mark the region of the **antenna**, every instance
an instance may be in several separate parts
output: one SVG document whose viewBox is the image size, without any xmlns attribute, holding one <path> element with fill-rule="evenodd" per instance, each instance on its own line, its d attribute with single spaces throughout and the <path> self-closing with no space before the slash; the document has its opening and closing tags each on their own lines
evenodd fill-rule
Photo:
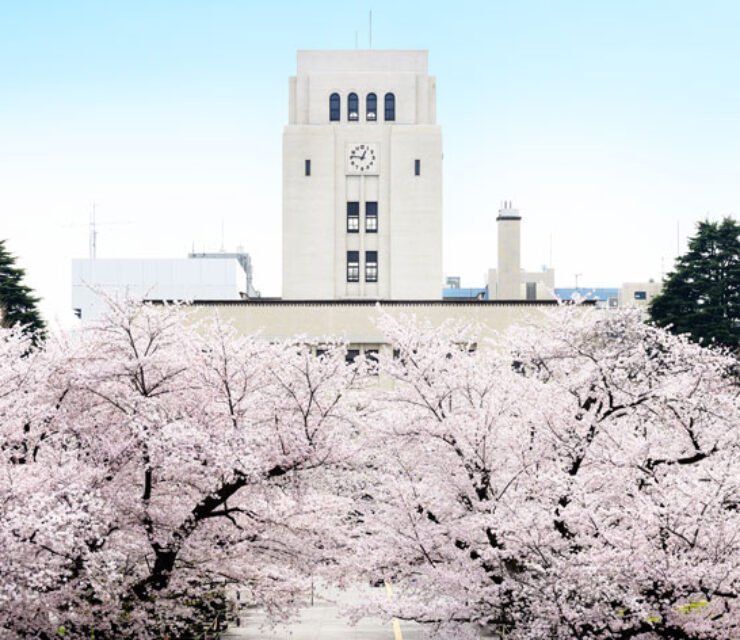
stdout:
<svg viewBox="0 0 740 640">
<path fill-rule="evenodd" d="M 372 49 L 372 10 L 370 10 L 369 15 L 369 49 Z"/>
<path fill-rule="evenodd" d="M 92 207 L 89 226 L 89 255 L 90 259 L 95 259 L 96 257 L 97 232 L 96 227 L 96 204 L 97 203 L 93 202 Z"/>
</svg>

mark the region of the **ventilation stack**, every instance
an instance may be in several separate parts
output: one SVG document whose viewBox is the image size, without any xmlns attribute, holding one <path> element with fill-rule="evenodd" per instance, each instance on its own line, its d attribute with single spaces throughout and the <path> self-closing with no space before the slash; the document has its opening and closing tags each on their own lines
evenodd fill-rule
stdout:
<svg viewBox="0 0 740 640">
<path fill-rule="evenodd" d="M 517 300 L 521 298 L 521 258 L 520 254 L 521 218 L 518 210 L 513 208 L 511 201 L 504 201 L 497 218 L 498 252 L 497 277 L 497 300 Z"/>
</svg>

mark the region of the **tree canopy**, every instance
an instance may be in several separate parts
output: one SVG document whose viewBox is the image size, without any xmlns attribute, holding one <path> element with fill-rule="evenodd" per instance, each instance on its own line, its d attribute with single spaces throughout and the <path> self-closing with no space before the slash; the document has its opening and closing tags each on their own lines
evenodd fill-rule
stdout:
<svg viewBox="0 0 740 640">
<path fill-rule="evenodd" d="M 736 357 L 642 322 L 639 314 L 560 306 L 535 326 L 520 326 L 492 345 L 475 343 L 476 327 L 422 324 L 411 318 L 385 318 L 382 325 L 388 344 L 373 361 L 348 363 L 343 345 L 330 345 L 318 355 L 302 341 L 279 343 L 240 334 L 217 319 L 198 322 L 179 307 L 117 306 L 107 319 L 28 351 L 30 338 L 18 329 L 0 329 L 0 636 L 12 640 L 53 638 L 119 640 L 198 637 L 228 588 L 236 588 L 279 621 L 296 612 L 314 575 L 342 586 L 384 579 L 393 584 L 392 597 L 379 589 L 360 603 L 354 615 L 381 614 L 424 624 L 431 638 L 533 640 L 538 638 L 600 640 L 728 640 L 740 632 L 740 446 L 738 382 L 730 373 Z"/>
<path fill-rule="evenodd" d="M 434 638 L 532 640 L 536 638 L 608 640 L 722 640 L 739 637 L 740 532 L 737 381 L 727 373 L 735 358 L 643 323 L 638 314 L 561 307 L 542 326 L 512 329 L 505 347 L 472 349 L 469 331 L 392 320 L 384 327 L 397 355 L 381 354 L 379 367 L 395 384 L 373 397 L 366 447 L 368 474 L 362 490 L 371 495 L 361 506 L 364 535 L 355 535 L 354 571 L 393 580 L 395 596 L 366 603 L 361 609 L 426 624 Z"/>
<path fill-rule="evenodd" d="M 651 317 L 657 325 L 665 327 L 678 334 L 688 333 L 692 340 L 706 344 L 717 344 L 736 349 L 740 346 L 740 226 L 734 219 L 727 217 L 721 223 L 705 221 L 699 223 L 696 235 L 690 239 L 688 252 L 678 259 L 675 270 L 667 275 L 661 295 L 655 297 L 650 306 Z"/>
<path fill-rule="evenodd" d="M 18 324 L 22 326 L 23 330 L 35 336 L 34 343 L 38 337 L 43 335 L 45 324 L 37 308 L 38 298 L 33 295 L 33 290 L 22 282 L 26 272 L 17 266 L 15 257 L 9 252 L 5 245 L 5 240 L 0 240 L 0 326 L 10 328 Z"/>
</svg>

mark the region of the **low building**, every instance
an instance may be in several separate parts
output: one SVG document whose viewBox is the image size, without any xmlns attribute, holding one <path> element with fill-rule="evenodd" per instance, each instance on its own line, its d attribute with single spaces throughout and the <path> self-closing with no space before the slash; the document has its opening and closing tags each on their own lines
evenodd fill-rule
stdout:
<svg viewBox="0 0 740 640">
<path fill-rule="evenodd" d="M 652 299 L 660 293 L 662 289 L 662 283 L 651 280 L 647 282 L 629 282 L 623 283 L 619 293 L 619 306 L 623 308 L 637 308 L 646 310 Z"/>
<path fill-rule="evenodd" d="M 254 300 L 203 302 L 195 303 L 194 308 L 198 317 L 207 317 L 217 313 L 221 318 L 230 322 L 243 334 L 259 334 L 267 340 L 297 339 L 316 346 L 332 341 L 345 341 L 353 352 L 374 351 L 389 347 L 378 324 L 381 314 L 388 314 L 395 319 L 428 322 L 434 327 L 450 321 L 471 325 L 471 338 L 480 343 L 515 325 L 539 324 L 545 315 L 558 307 L 558 301 L 506 301 L 450 300 L 403 301 L 337 300 L 325 301 L 309 300 L 299 301 L 262 298 Z"/>
<path fill-rule="evenodd" d="M 231 253 L 213 253 L 191 254 L 185 259 L 138 259 L 102 258 L 76 259 L 72 261 L 72 306 L 78 318 L 87 321 L 98 319 L 106 308 L 106 297 L 116 300 L 132 298 L 179 300 L 196 302 L 217 300 L 232 301 L 259 296 L 252 283 L 252 267 L 249 255 L 243 252 Z"/>
</svg>

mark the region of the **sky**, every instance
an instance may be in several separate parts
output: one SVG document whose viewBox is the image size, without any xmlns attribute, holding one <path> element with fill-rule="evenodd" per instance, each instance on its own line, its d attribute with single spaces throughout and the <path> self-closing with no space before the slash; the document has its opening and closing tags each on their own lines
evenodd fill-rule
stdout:
<svg viewBox="0 0 740 640">
<path fill-rule="evenodd" d="M 265 295 L 281 295 L 281 146 L 288 105 L 288 77 L 294 74 L 297 49 L 348 49 L 369 47 L 369 14 L 372 10 L 372 48 L 429 49 L 429 72 L 437 77 L 437 119 L 443 134 L 444 272 L 462 277 L 463 286 L 483 286 L 485 271 L 496 264 L 495 218 L 502 201 L 511 199 L 522 215 L 522 264 L 529 271 L 553 265 L 558 285 L 602 287 L 662 278 L 700 219 L 738 218 L 740 189 L 740 2 L 712 0 L 501 0 L 444 2 L 378 1 L 255 2 L 248 0 L 129 0 L 125 2 L 66 0 L 0 0 L 0 234 L 27 272 L 27 281 L 42 299 L 41 310 L 51 324 L 71 324 L 71 258 L 88 256 L 89 215 L 96 206 L 98 257 L 185 257 L 189 251 L 243 248 L 252 255 L 256 287 Z"/>
</svg>

